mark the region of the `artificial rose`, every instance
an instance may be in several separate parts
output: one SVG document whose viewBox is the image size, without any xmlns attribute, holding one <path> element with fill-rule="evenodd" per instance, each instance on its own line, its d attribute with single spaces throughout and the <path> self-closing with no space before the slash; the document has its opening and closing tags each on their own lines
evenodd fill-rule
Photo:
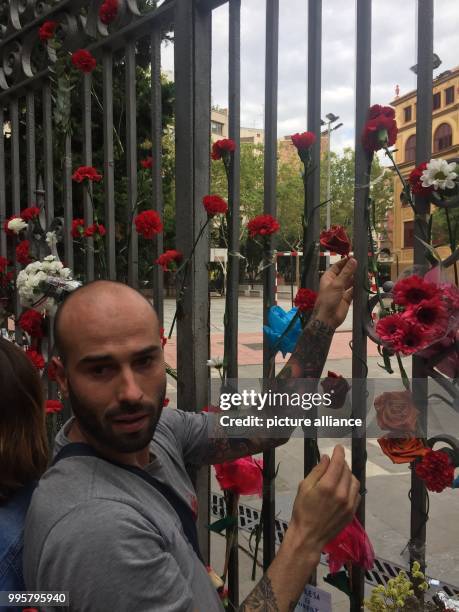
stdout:
<svg viewBox="0 0 459 612">
<path fill-rule="evenodd" d="M 147 157 L 141 160 L 140 163 L 143 169 L 148 169 L 152 168 L 153 164 L 153 160 L 152 156 L 147 156 Z"/>
<path fill-rule="evenodd" d="M 372 153 L 384 147 L 389 147 L 395 144 L 398 129 L 395 119 L 395 112 L 393 108 L 385 106 L 373 105 L 369 110 L 369 117 L 364 127 L 364 131 L 362 137 L 362 144 L 368 153 Z"/>
<path fill-rule="evenodd" d="M 45 406 L 45 410 L 46 414 L 50 414 L 57 413 L 61 412 L 63 408 L 63 405 L 61 401 L 57 400 L 48 399 L 46 402 Z"/>
<path fill-rule="evenodd" d="M 84 227 L 85 223 L 84 219 L 73 219 L 72 221 L 71 234 L 73 238 L 80 238 L 84 233 Z"/>
<path fill-rule="evenodd" d="M 101 224 L 95 223 L 86 228 L 84 231 L 84 237 L 88 237 L 99 236 L 103 237 L 106 233 L 105 227 Z"/>
<path fill-rule="evenodd" d="M 98 182 L 98 181 L 102 180 L 102 175 L 98 173 L 94 167 L 88 166 L 79 166 L 74 172 L 72 176 L 72 180 L 76 182 L 80 183 L 85 180 L 94 181 Z"/>
<path fill-rule="evenodd" d="M 280 229 L 280 225 L 275 217 L 268 214 L 264 215 L 258 215 L 253 219 L 249 221 L 247 225 L 250 237 L 253 238 L 258 235 L 263 236 L 270 235 L 276 232 Z"/>
<path fill-rule="evenodd" d="M 6 234 L 11 236 L 18 235 L 22 230 L 26 229 L 28 224 L 19 216 L 14 215 L 6 220 L 4 224 L 4 230 Z"/>
<path fill-rule="evenodd" d="M 351 244 L 344 228 L 340 225 L 333 225 L 327 230 L 323 230 L 320 235 L 320 245 L 326 250 L 342 255 L 348 255 L 351 248 Z"/>
<path fill-rule="evenodd" d="M 27 265 L 32 262 L 30 255 L 30 242 L 27 240 L 21 240 L 16 247 L 16 258 L 19 263 L 23 265 Z"/>
<path fill-rule="evenodd" d="M 311 289 L 305 288 L 300 288 L 297 293 L 294 299 L 294 306 L 302 312 L 306 312 L 313 309 L 317 298 L 317 293 Z"/>
<path fill-rule="evenodd" d="M 53 38 L 56 29 L 59 24 L 55 21 L 48 20 L 50 21 L 45 21 L 39 29 L 38 34 L 41 41 L 44 42 Z"/>
<path fill-rule="evenodd" d="M 316 137 L 314 133 L 309 131 L 301 133 L 297 133 L 291 136 L 292 144 L 297 148 L 298 152 L 308 150 L 316 141 Z"/>
<path fill-rule="evenodd" d="M 332 409 L 339 409 L 343 407 L 345 403 L 347 395 L 350 389 L 350 387 L 346 379 L 343 376 L 329 370 L 327 376 L 321 383 L 324 393 L 330 394 L 331 405 L 329 407 Z"/>
<path fill-rule="evenodd" d="M 332 574 L 338 572 L 342 566 L 352 564 L 357 565 L 366 570 L 370 570 L 373 566 L 375 557 L 373 547 L 365 530 L 355 515 L 350 523 L 324 547 L 324 552 L 328 554 L 328 561 L 329 569 Z"/>
<path fill-rule="evenodd" d="M 217 141 L 212 145 L 212 151 L 211 156 L 213 160 L 218 160 L 224 157 L 229 155 L 234 152 L 236 147 L 235 142 L 231 139 L 221 139 Z"/>
<path fill-rule="evenodd" d="M 400 391 L 384 392 L 375 399 L 374 404 L 376 410 L 378 426 L 382 429 L 397 432 L 401 431 L 407 433 L 416 431 L 416 426 L 418 411 L 412 401 L 411 393 L 406 390 Z"/>
<path fill-rule="evenodd" d="M 214 465 L 218 482 L 223 490 L 228 490 L 237 495 L 252 495 L 257 494 L 261 497 L 263 488 L 263 460 L 255 458 L 251 456 L 247 456 L 236 460 Z"/>
<path fill-rule="evenodd" d="M 167 250 L 154 261 L 162 267 L 163 271 L 171 271 L 172 269 L 169 264 L 180 262 L 183 258 L 183 254 L 178 250 L 170 249 L 172 250 Z"/>
<path fill-rule="evenodd" d="M 99 7 L 99 17 L 101 21 L 104 25 L 108 25 L 114 21 L 118 13 L 118 0 L 104 0 L 103 4 Z"/>
<path fill-rule="evenodd" d="M 40 213 L 40 208 L 35 206 L 31 206 L 31 207 L 26 208 L 21 211 L 20 215 L 23 220 L 28 222 L 29 221 L 37 217 Z"/>
<path fill-rule="evenodd" d="M 45 366 L 45 361 L 42 355 L 42 354 L 35 350 L 30 348 L 28 348 L 25 352 L 26 355 L 31 362 L 38 370 L 42 370 Z"/>
<path fill-rule="evenodd" d="M 19 319 L 18 324 L 24 331 L 34 338 L 43 338 L 43 318 L 41 314 L 35 310 L 29 309 L 22 313 Z"/>
<path fill-rule="evenodd" d="M 224 199 L 217 195 L 208 195 L 203 198 L 203 204 L 206 211 L 209 217 L 212 217 L 217 214 L 226 214 L 228 210 L 228 204 Z"/>
<path fill-rule="evenodd" d="M 71 59 L 73 65 L 77 69 L 87 74 L 91 73 L 95 68 L 97 64 L 96 60 L 90 52 L 84 49 L 79 49 L 72 54 Z"/>
<path fill-rule="evenodd" d="M 153 239 L 155 235 L 162 231 L 163 227 L 160 216 L 156 211 L 152 210 L 147 210 L 140 213 L 134 218 L 134 222 L 136 227 L 136 231 L 142 236 L 146 239 Z"/>
<path fill-rule="evenodd" d="M 411 191 L 415 194 L 421 195 L 426 197 L 430 195 L 433 190 L 433 186 L 423 187 L 421 179 L 423 173 L 427 167 L 427 162 L 423 162 L 412 170 L 408 178 L 408 181 L 411 187 Z"/>
<path fill-rule="evenodd" d="M 425 445 L 422 439 L 413 437 L 406 435 L 405 437 L 395 438 L 383 436 L 377 440 L 383 453 L 390 458 L 393 463 L 396 464 L 410 463 L 416 459 L 416 458 L 424 456 L 429 450 Z"/>
<path fill-rule="evenodd" d="M 427 489 L 434 492 L 441 492 L 447 487 L 451 487 L 454 479 L 454 467 L 448 454 L 443 451 L 428 450 L 421 460 L 416 466 L 415 470 L 418 477 L 424 480 Z"/>
<path fill-rule="evenodd" d="M 399 280 L 394 286 L 393 290 L 394 302 L 397 304 L 406 306 L 415 305 L 424 300 L 429 299 L 437 295 L 438 290 L 436 285 L 426 281 L 421 277 L 417 275 L 412 275 Z"/>
</svg>

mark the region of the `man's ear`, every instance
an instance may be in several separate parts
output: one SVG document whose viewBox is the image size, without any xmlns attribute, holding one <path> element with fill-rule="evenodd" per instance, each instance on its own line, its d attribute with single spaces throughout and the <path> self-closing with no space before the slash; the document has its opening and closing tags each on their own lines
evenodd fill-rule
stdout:
<svg viewBox="0 0 459 612">
<path fill-rule="evenodd" d="M 52 362 L 55 368 L 55 373 L 57 382 L 59 386 L 61 392 L 65 398 L 68 398 L 68 383 L 66 374 L 64 366 L 60 358 L 56 356 L 52 358 Z"/>
</svg>

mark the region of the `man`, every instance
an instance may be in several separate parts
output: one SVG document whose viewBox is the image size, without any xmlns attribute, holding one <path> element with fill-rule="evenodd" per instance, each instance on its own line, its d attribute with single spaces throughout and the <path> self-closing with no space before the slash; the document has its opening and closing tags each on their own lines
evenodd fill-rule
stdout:
<svg viewBox="0 0 459 612">
<path fill-rule="evenodd" d="M 215 611 L 223 609 L 199 556 L 194 520 L 188 520 L 195 505 L 195 494 L 185 466 L 226 461 L 280 444 L 281 440 L 244 440 L 208 438 L 213 415 L 162 408 L 166 389 L 166 377 L 157 316 L 149 303 L 137 291 L 117 283 L 99 280 L 72 293 L 57 313 L 55 329 L 60 358 L 54 361 L 61 390 L 71 400 L 74 416 L 56 436 L 57 461 L 44 475 L 33 498 L 25 529 L 25 578 L 29 590 L 62 590 L 70 592 L 70 609 L 80 612 Z M 359 502 L 359 484 L 345 462 L 343 447 L 337 446 L 331 458 L 325 457 L 299 486 L 289 527 L 274 562 L 239 609 L 244 610 L 292 610 L 319 559 L 323 546 L 351 520 Z M 322 278 L 316 308 L 281 376 L 320 378 L 335 328 L 344 320 L 352 298 L 352 284 L 356 261 L 350 258 L 334 265 Z"/>
</svg>

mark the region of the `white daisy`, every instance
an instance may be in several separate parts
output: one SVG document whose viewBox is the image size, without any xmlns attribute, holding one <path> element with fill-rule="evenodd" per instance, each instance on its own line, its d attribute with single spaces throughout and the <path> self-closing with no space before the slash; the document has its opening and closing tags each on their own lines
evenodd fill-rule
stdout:
<svg viewBox="0 0 459 612">
<path fill-rule="evenodd" d="M 448 164 L 447 160 L 439 159 L 431 159 L 421 176 L 422 184 L 423 187 L 429 187 L 433 186 L 434 189 L 453 189 L 456 184 L 454 179 L 457 179 L 456 167 L 456 163 L 452 162 Z"/>
</svg>

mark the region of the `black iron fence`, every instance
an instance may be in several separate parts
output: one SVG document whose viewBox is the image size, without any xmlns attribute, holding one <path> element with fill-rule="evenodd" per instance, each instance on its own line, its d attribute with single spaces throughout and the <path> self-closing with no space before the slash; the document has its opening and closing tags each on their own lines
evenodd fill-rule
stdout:
<svg viewBox="0 0 459 612">
<path fill-rule="evenodd" d="M 48 227 L 56 215 L 63 218 L 64 261 L 72 269 L 82 258 L 73 251 L 72 223 L 77 207 L 89 225 L 95 220 L 92 197 L 98 198 L 106 230 L 105 261 L 108 278 L 127 280 L 134 288 L 139 286 L 139 243 L 131 220 L 139 195 L 138 154 L 139 148 L 136 82 L 139 46 L 147 51 L 151 77 L 150 134 L 154 162 L 147 197 L 149 207 L 163 214 L 161 67 L 161 44 L 165 32 L 173 31 L 175 62 L 175 173 L 176 247 L 188 255 L 206 218 L 201 199 L 209 190 L 210 164 L 211 60 L 212 11 L 225 0 L 167 0 L 157 5 L 145 1 L 141 11 L 136 0 L 118 0 L 119 12 L 110 26 L 102 24 L 97 13 L 101 3 L 78 0 L 43 1 L 0 1 L 0 217 L 2 221 L 34 202 L 44 206 Z M 362 325 L 367 307 L 367 237 L 368 159 L 359 140 L 370 103 L 371 73 L 371 0 L 356 0 L 357 59 L 356 64 L 356 149 L 354 227 L 354 253 L 359 262 L 354 299 L 352 378 L 366 379 L 367 336 Z M 177 323 L 178 406 L 188 410 L 208 405 L 209 307 L 207 267 L 210 238 L 206 233 L 196 249 L 190 272 L 190 280 Z M 266 0 L 264 211 L 276 216 L 278 46 L 279 0 Z M 232 212 L 229 225 L 229 253 L 239 253 L 240 19 L 241 0 L 229 0 L 229 63 L 228 70 L 229 136 L 237 143 L 229 184 L 229 201 Z M 418 34 L 417 161 L 429 159 L 431 151 L 433 0 L 418 0 L 417 27 Z M 89 72 L 57 96 L 59 54 L 44 46 L 37 32 L 46 20 L 57 20 L 60 54 L 83 48 L 91 52 L 99 64 L 98 83 Z M 320 134 L 322 0 L 308 0 L 308 130 Z M 229 310 L 225 331 L 228 377 L 237 379 L 238 289 L 239 259 L 229 257 L 227 284 Z M 266 452 L 263 526 L 264 567 L 268 566 L 275 554 L 275 451 Z M 426 498 L 424 485 L 412 472 L 410 557 L 424 561 Z M 83 193 L 71 182 L 76 160 L 87 167 L 93 164 L 96 131 L 104 182 Z M 200 508 L 200 542 L 204 558 L 209 558 L 209 533 L 206 527 L 210 514 L 208 469 L 196 475 Z M 308 227 L 309 240 L 319 240 L 319 171 L 315 179 L 309 182 L 308 202 L 311 221 Z M 53 117 L 57 104 L 69 105 L 70 116 L 80 112 L 81 133 L 64 130 L 57 134 Z M 352 470 L 365 488 L 366 438 L 355 438 L 352 443 Z M 364 589 L 364 570 L 353 568 L 351 610 L 361 610 Z M 122 83 L 125 109 L 121 133 L 113 115 L 114 79 Z M 158 266 L 151 274 L 155 307 L 162 322 L 163 273 Z M 118 218 L 115 168 L 125 174 L 127 199 L 123 208 L 124 219 Z M 273 304 L 275 287 L 274 266 L 264 270 L 264 305 Z M 130 238 L 126 261 L 119 258 L 119 222 L 129 225 Z M 93 249 L 87 249 L 82 263 L 87 281 L 93 279 L 98 269 Z M 365 384 L 353 387 L 353 405 L 362 407 L 359 416 L 365 423 Z M 307 474 L 317 460 L 313 443 L 304 440 L 304 469 Z M 232 555 L 230 585 L 235 604 L 238 598 L 237 554 Z M 418 388 L 416 403 L 427 420 L 427 384 Z M 413 377 L 427 380 L 423 362 L 414 358 Z M 153 260 L 163 251 L 163 238 L 159 234 L 149 254 Z M 320 140 L 312 148 L 312 165 L 320 169 Z M 0 256 L 8 255 L 6 233 L 0 232 Z M 420 224 L 427 211 L 425 201 L 416 202 Z M 415 241 L 415 263 L 423 259 L 423 245 Z M 268 378 L 269 352 L 265 346 L 263 374 Z M 358 518 L 365 525 L 365 497 L 358 510 Z M 309 287 L 316 288 L 317 277 L 312 271 L 306 280 Z M 115 165 L 115 148 L 121 146 L 123 152 Z M 96 100 L 94 90 L 101 92 Z"/>
</svg>

